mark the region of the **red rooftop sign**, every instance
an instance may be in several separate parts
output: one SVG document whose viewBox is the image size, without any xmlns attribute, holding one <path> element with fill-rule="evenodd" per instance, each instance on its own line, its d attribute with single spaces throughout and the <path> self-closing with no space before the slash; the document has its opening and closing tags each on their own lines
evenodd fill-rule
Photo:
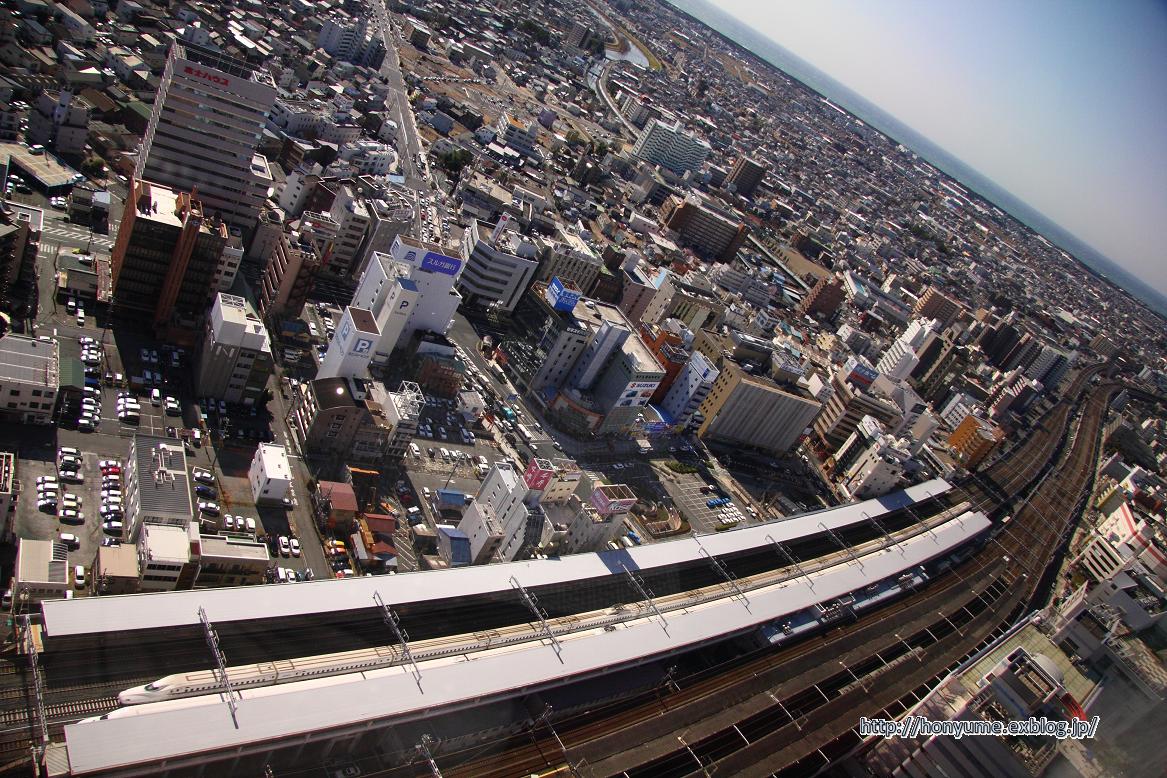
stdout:
<svg viewBox="0 0 1167 778">
<path fill-rule="evenodd" d="M 204 79 L 223 86 L 229 86 L 230 79 L 189 66 L 185 66 L 184 72 L 195 77 Z"/>
</svg>

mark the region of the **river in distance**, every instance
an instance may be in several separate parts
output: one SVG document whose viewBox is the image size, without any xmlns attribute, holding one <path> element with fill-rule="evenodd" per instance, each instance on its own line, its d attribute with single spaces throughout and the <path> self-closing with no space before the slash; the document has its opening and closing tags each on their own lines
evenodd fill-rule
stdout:
<svg viewBox="0 0 1167 778">
<path fill-rule="evenodd" d="M 859 95 L 746 24 L 705 0 L 667 0 L 668 4 L 749 51 L 909 149 L 965 186 L 999 207 L 1071 255 L 1089 270 L 1119 286 L 1163 316 L 1167 318 L 1167 297 L 1116 264 L 1097 250 L 948 152 Z"/>
</svg>

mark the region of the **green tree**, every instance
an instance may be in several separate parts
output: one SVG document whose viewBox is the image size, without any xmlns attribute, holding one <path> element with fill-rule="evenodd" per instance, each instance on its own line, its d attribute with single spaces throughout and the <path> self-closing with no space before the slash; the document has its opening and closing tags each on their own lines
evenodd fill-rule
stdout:
<svg viewBox="0 0 1167 778">
<path fill-rule="evenodd" d="M 467 150 L 458 148 L 444 153 L 439 156 L 439 165 L 453 176 L 458 177 L 464 167 L 465 167 L 473 161 L 473 154 Z"/>
<path fill-rule="evenodd" d="M 83 161 L 80 166 L 80 172 L 89 177 L 95 177 L 99 176 L 104 172 L 105 168 L 103 160 L 96 156 L 90 156 Z"/>
</svg>

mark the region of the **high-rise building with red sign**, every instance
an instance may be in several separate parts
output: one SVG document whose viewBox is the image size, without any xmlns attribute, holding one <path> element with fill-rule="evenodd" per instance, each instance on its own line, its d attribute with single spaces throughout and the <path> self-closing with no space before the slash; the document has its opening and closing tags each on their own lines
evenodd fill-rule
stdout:
<svg viewBox="0 0 1167 778">
<path fill-rule="evenodd" d="M 277 94 L 276 86 L 266 71 L 258 70 L 245 63 L 194 44 L 177 41 L 172 45 L 140 151 L 134 176 L 187 192 L 196 190 L 208 216 L 218 214 L 225 222 L 249 230 L 254 227 L 272 177 L 265 157 L 256 153 L 266 120 Z"/>
</svg>

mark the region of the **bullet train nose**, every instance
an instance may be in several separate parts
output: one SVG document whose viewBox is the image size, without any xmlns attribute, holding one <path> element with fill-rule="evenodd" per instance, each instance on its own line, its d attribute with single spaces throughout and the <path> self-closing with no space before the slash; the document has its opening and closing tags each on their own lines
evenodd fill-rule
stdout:
<svg viewBox="0 0 1167 778">
<path fill-rule="evenodd" d="M 121 705 L 132 705 L 155 701 L 160 698 L 157 693 L 151 693 L 146 691 L 145 686 L 141 686 L 128 689 L 123 691 L 118 694 L 118 700 Z"/>
</svg>

